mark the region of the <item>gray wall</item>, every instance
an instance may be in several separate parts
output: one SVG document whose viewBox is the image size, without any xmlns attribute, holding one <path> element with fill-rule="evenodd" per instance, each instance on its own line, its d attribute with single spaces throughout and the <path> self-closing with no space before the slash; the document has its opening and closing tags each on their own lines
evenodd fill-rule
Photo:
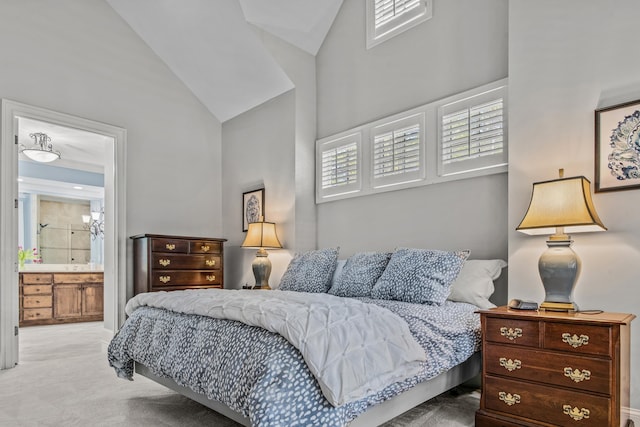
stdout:
<svg viewBox="0 0 640 427">
<path fill-rule="evenodd" d="M 270 279 L 271 287 L 277 287 L 282 276 L 294 252 L 314 249 L 316 245 L 315 224 L 314 184 L 315 102 L 315 58 L 301 50 L 264 32 L 257 31 L 265 45 L 295 85 L 294 89 L 243 114 L 225 122 L 222 127 L 223 148 L 222 153 L 223 188 L 223 225 L 227 239 L 225 265 L 225 287 L 235 288 L 255 282 L 251 269 L 256 250 L 240 248 L 246 234 L 242 230 L 242 212 L 241 207 L 242 193 L 261 187 L 265 187 L 265 220 L 276 223 L 277 234 L 284 248 L 280 250 L 268 250 L 273 267 Z"/>
<path fill-rule="evenodd" d="M 497 0 L 479 2 L 468 0 L 435 2 L 432 19 L 370 50 L 365 49 L 365 2 L 346 0 L 317 56 L 318 104 L 318 138 L 326 136 L 506 77 L 507 73 L 507 1 Z M 472 258 L 507 258 L 507 177 L 505 173 L 495 175 L 318 204 L 318 247 L 341 246 L 341 259 L 357 251 L 374 250 L 390 250 L 398 246 L 405 246 L 440 249 L 470 249 Z"/>
<path fill-rule="evenodd" d="M 640 99 L 640 56 L 629 51 L 630 47 L 637 38 L 637 22 L 640 15 L 637 0 L 619 0 L 608 2 L 596 0 L 539 1 L 511 0 L 509 5 L 510 13 L 509 81 L 510 91 L 509 227 L 509 296 L 542 301 L 544 293 L 537 270 L 537 259 L 546 248 L 544 236 L 532 237 L 513 231 L 527 210 L 533 182 L 557 178 L 558 168 L 565 168 L 565 176 L 584 175 L 594 183 L 594 109 Z M 638 216 L 634 213 L 640 204 L 640 190 L 594 194 L 593 200 L 600 217 L 609 230 L 603 233 L 582 233 L 573 235 L 573 247 L 582 260 L 582 271 L 574 295 L 580 309 L 595 309 L 639 315 L 640 288 L 638 284 L 638 265 L 640 261 L 640 236 Z M 631 407 L 640 409 L 640 328 L 637 318 L 632 326 Z"/>
</svg>

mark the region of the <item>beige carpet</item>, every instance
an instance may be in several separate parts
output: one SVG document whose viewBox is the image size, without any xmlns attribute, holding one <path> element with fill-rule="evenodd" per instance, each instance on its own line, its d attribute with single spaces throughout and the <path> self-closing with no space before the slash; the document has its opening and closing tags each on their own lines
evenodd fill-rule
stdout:
<svg viewBox="0 0 640 427">
<path fill-rule="evenodd" d="M 28 327 L 20 329 L 20 364 L 13 369 L 0 371 L 0 426 L 53 426 L 57 427 L 118 426 L 205 426 L 234 427 L 238 424 L 141 376 L 131 382 L 117 378 L 106 362 L 106 343 L 101 341 L 103 323 L 83 323 L 77 324 Z M 385 427 L 465 427 L 474 425 L 474 412 L 479 407 L 478 393 L 469 390 L 459 389 L 435 398 L 387 423 Z"/>
</svg>

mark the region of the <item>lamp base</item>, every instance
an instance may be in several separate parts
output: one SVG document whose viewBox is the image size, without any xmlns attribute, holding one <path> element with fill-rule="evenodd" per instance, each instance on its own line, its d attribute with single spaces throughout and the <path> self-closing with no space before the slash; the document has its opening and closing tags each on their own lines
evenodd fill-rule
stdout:
<svg viewBox="0 0 640 427">
<path fill-rule="evenodd" d="M 266 250 L 261 247 L 257 252 L 256 257 L 252 263 L 252 268 L 255 278 L 256 284 L 252 289 L 271 289 L 268 283 L 268 281 L 271 271 L 272 266 L 270 261 L 268 258 L 268 254 Z"/>
<path fill-rule="evenodd" d="M 570 312 L 577 312 L 578 308 L 576 304 L 572 302 L 556 302 L 544 301 L 540 306 L 539 310 L 542 311 Z"/>
</svg>

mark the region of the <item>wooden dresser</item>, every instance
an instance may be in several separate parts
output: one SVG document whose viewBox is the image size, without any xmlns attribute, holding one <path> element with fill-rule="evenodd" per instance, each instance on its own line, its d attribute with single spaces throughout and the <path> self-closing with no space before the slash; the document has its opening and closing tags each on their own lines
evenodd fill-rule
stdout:
<svg viewBox="0 0 640 427">
<path fill-rule="evenodd" d="M 202 237 L 191 237 L 144 234 L 132 236 L 133 242 L 134 266 L 134 294 L 145 292 L 211 288 L 223 288 L 223 245 L 226 239 Z"/>
<path fill-rule="evenodd" d="M 20 310 L 19 325 L 24 326 L 52 324 L 103 320 L 104 282 L 103 272 L 20 272 L 19 277 L 19 306 Z"/>
<path fill-rule="evenodd" d="M 629 408 L 630 354 L 630 323 L 636 317 L 632 314 L 612 313 L 588 314 L 508 310 L 505 306 L 481 312 L 483 364 L 481 405 L 476 414 L 476 426 L 587 426 L 596 427 L 633 425 L 623 410 Z"/>
</svg>

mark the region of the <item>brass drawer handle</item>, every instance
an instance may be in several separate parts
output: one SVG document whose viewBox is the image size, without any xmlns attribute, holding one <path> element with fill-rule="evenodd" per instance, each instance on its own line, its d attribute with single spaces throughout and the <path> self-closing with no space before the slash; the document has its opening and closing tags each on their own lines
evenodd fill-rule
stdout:
<svg viewBox="0 0 640 427">
<path fill-rule="evenodd" d="M 160 282 L 164 283 L 164 284 L 168 283 L 171 279 L 170 276 L 160 276 L 159 278 Z"/>
<path fill-rule="evenodd" d="M 216 262 L 215 260 L 205 260 L 205 264 L 210 267 L 215 266 Z"/>
<path fill-rule="evenodd" d="M 514 393 L 514 394 L 504 392 L 500 391 L 502 392 L 499 392 L 499 399 L 509 406 L 513 406 L 515 404 L 519 404 L 521 399 L 520 395 Z"/>
<path fill-rule="evenodd" d="M 563 405 L 563 413 L 570 416 L 573 420 L 578 421 L 589 418 L 590 412 L 587 408 L 581 408 L 573 407 L 573 409 L 571 405 Z"/>
<path fill-rule="evenodd" d="M 591 372 L 588 370 L 582 369 L 584 370 L 573 369 L 570 367 L 564 367 L 564 375 L 577 383 L 586 380 L 590 380 Z"/>
<path fill-rule="evenodd" d="M 167 243 L 166 246 L 165 244 L 166 249 L 171 251 L 175 250 L 176 245 L 174 244 Z"/>
<path fill-rule="evenodd" d="M 215 275 L 206 275 L 206 280 L 211 282 L 214 281 L 215 281 L 216 277 Z"/>
<path fill-rule="evenodd" d="M 513 360 L 502 357 L 500 359 L 499 357 L 500 366 L 503 367 L 510 372 L 521 368 L 521 361 L 517 359 Z"/>
<path fill-rule="evenodd" d="M 206 245 L 201 245 L 201 250 L 204 252 L 208 252 L 210 250 L 210 246 Z"/>
<path fill-rule="evenodd" d="M 562 333 L 562 341 L 570 345 L 574 348 L 577 348 L 583 345 L 587 345 L 589 342 L 589 335 L 582 335 L 578 336 L 575 334 L 571 335 L 570 333 Z"/>
<path fill-rule="evenodd" d="M 514 329 L 505 327 L 501 327 L 500 330 L 501 336 L 503 336 L 507 338 L 512 341 L 518 338 L 522 337 L 522 332 L 523 332 L 521 328 L 516 328 Z"/>
<path fill-rule="evenodd" d="M 160 265 L 166 267 L 171 264 L 171 260 L 167 259 L 160 259 L 159 262 Z"/>
</svg>

